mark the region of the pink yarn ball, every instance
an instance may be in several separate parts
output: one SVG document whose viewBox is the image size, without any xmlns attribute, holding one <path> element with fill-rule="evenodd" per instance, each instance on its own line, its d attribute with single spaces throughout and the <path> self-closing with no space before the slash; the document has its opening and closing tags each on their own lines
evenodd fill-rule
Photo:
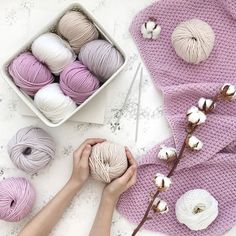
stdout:
<svg viewBox="0 0 236 236">
<path fill-rule="evenodd" d="M 77 104 L 81 104 L 82 103 L 99 88 L 99 81 L 83 64 L 78 61 L 75 61 L 64 69 L 63 71 L 60 75 L 60 87 L 65 94 L 73 99 Z"/>
<path fill-rule="evenodd" d="M 19 221 L 25 217 L 31 212 L 33 205 L 35 201 L 35 191 L 32 185 L 24 178 L 8 178 L 1 181 L 0 182 L 0 220 L 8 221 L 10 222 L 14 222 Z"/>
<path fill-rule="evenodd" d="M 37 91 L 46 85 L 52 83 L 54 79 L 52 74 L 48 68 L 40 62 L 29 52 L 26 52 L 21 54 L 11 62 L 8 69 L 11 76 L 16 85 L 21 88 L 24 92 L 31 96 L 35 95 Z"/>
</svg>

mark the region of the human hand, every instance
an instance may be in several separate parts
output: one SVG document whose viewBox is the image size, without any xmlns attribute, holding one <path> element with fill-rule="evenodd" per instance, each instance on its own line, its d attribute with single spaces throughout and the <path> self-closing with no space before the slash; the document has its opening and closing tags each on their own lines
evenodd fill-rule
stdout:
<svg viewBox="0 0 236 236">
<path fill-rule="evenodd" d="M 84 184 L 88 178 L 89 176 L 89 157 L 91 153 L 92 147 L 94 145 L 98 143 L 101 143 L 105 141 L 105 139 L 96 138 L 93 138 L 85 140 L 82 144 L 81 144 L 79 148 L 74 151 L 73 156 L 73 169 L 71 177 L 69 181 L 71 183 L 74 185 L 79 187 L 79 186 Z"/>
<path fill-rule="evenodd" d="M 126 148 L 126 154 L 130 165 L 126 172 L 120 177 L 114 180 L 104 188 L 103 194 L 103 198 L 111 200 L 115 204 L 121 194 L 127 190 L 133 185 L 136 183 L 137 175 L 137 165 L 135 160 L 128 148 Z"/>
</svg>

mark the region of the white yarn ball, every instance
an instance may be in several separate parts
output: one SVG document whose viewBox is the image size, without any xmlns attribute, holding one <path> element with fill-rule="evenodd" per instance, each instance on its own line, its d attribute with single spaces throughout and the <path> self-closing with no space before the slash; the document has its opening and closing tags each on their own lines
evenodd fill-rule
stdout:
<svg viewBox="0 0 236 236">
<path fill-rule="evenodd" d="M 40 89 L 36 94 L 34 98 L 35 103 L 39 110 L 50 120 L 54 123 L 58 123 L 65 118 L 74 111 L 77 107 L 74 101 L 69 97 L 64 95 L 59 86 L 59 84 L 55 83 L 46 86 Z"/>
<path fill-rule="evenodd" d="M 68 43 L 60 38 L 59 36 L 53 33 L 45 33 L 33 41 L 31 48 L 32 52 L 35 57 L 40 61 L 44 63 L 48 66 L 52 73 L 56 74 L 57 75 L 68 65 L 73 62 L 76 58 L 75 54 Z"/>
<path fill-rule="evenodd" d="M 218 215 L 218 203 L 216 199 L 207 191 L 203 189 L 196 189 L 188 191 L 184 194 L 177 200 L 176 205 L 176 215 L 177 219 L 180 223 L 184 224 L 190 229 L 195 231 L 200 230 L 206 229 L 216 218 Z"/>
<path fill-rule="evenodd" d="M 97 180 L 101 181 L 105 183 L 110 183 L 112 180 L 117 178 L 121 176 L 126 170 L 128 166 L 128 163 L 126 153 L 124 146 L 114 143 L 106 141 L 107 142 L 99 143 L 92 147 L 92 151 L 89 159 L 90 171 L 93 178 Z"/>
<path fill-rule="evenodd" d="M 193 19 L 188 21 L 180 23 L 175 29 L 172 35 L 172 44 L 178 56 L 184 60 L 189 63 L 197 64 L 207 59 L 212 51 L 215 41 L 215 35 L 213 30 L 209 24 L 199 19 Z"/>
</svg>

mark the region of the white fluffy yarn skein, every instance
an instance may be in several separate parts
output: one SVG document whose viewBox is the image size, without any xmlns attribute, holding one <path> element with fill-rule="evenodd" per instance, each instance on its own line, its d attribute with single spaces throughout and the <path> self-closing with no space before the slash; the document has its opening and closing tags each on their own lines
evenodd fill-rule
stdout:
<svg viewBox="0 0 236 236">
<path fill-rule="evenodd" d="M 40 61 L 48 66 L 52 73 L 56 74 L 57 75 L 68 65 L 73 62 L 76 58 L 75 54 L 68 43 L 60 38 L 59 36 L 53 33 L 45 33 L 40 36 L 36 39 L 34 41 L 32 44 L 31 49 L 34 56 Z"/>
<path fill-rule="evenodd" d="M 216 218 L 218 215 L 218 203 L 216 199 L 207 191 L 203 189 L 196 189 L 188 191 L 184 194 L 177 200 L 176 205 L 176 215 L 177 219 L 180 223 L 184 224 L 190 229 L 195 231 L 200 230 L 206 229 Z"/>
<path fill-rule="evenodd" d="M 215 35 L 213 30 L 209 24 L 199 19 L 191 19 L 193 20 L 186 21 L 181 23 L 177 26 L 172 34 L 172 44 L 175 50 L 177 55 L 184 60 L 189 63 L 197 64 L 207 59 L 210 55 L 213 49 L 215 41 Z"/>
<path fill-rule="evenodd" d="M 36 94 L 34 98 L 35 103 L 39 110 L 50 120 L 54 123 L 58 123 L 72 113 L 77 107 L 74 101 L 69 97 L 64 95 L 59 86 L 59 84 L 55 83 L 46 86 L 39 90 Z"/>
<path fill-rule="evenodd" d="M 109 183 L 114 179 L 118 178 L 119 177 L 127 170 L 128 164 L 126 153 L 124 146 L 114 143 L 106 141 L 105 142 L 97 144 L 96 145 L 92 147 L 92 151 L 89 159 L 90 171 L 93 178 L 100 181 L 105 183 Z"/>
</svg>

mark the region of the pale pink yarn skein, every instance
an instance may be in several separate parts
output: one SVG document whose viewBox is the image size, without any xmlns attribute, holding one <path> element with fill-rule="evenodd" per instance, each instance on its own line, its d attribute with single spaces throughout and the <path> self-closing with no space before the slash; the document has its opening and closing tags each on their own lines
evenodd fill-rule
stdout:
<svg viewBox="0 0 236 236">
<path fill-rule="evenodd" d="M 27 216 L 31 211 L 35 201 L 35 191 L 32 185 L 31 185 L 29 181 L 24 178 L 8 178 L 1 181 L 0 182 L 0 220 L 2 220 L 12 222 L 16 222 L 21 220 Z"/>
</svg>

